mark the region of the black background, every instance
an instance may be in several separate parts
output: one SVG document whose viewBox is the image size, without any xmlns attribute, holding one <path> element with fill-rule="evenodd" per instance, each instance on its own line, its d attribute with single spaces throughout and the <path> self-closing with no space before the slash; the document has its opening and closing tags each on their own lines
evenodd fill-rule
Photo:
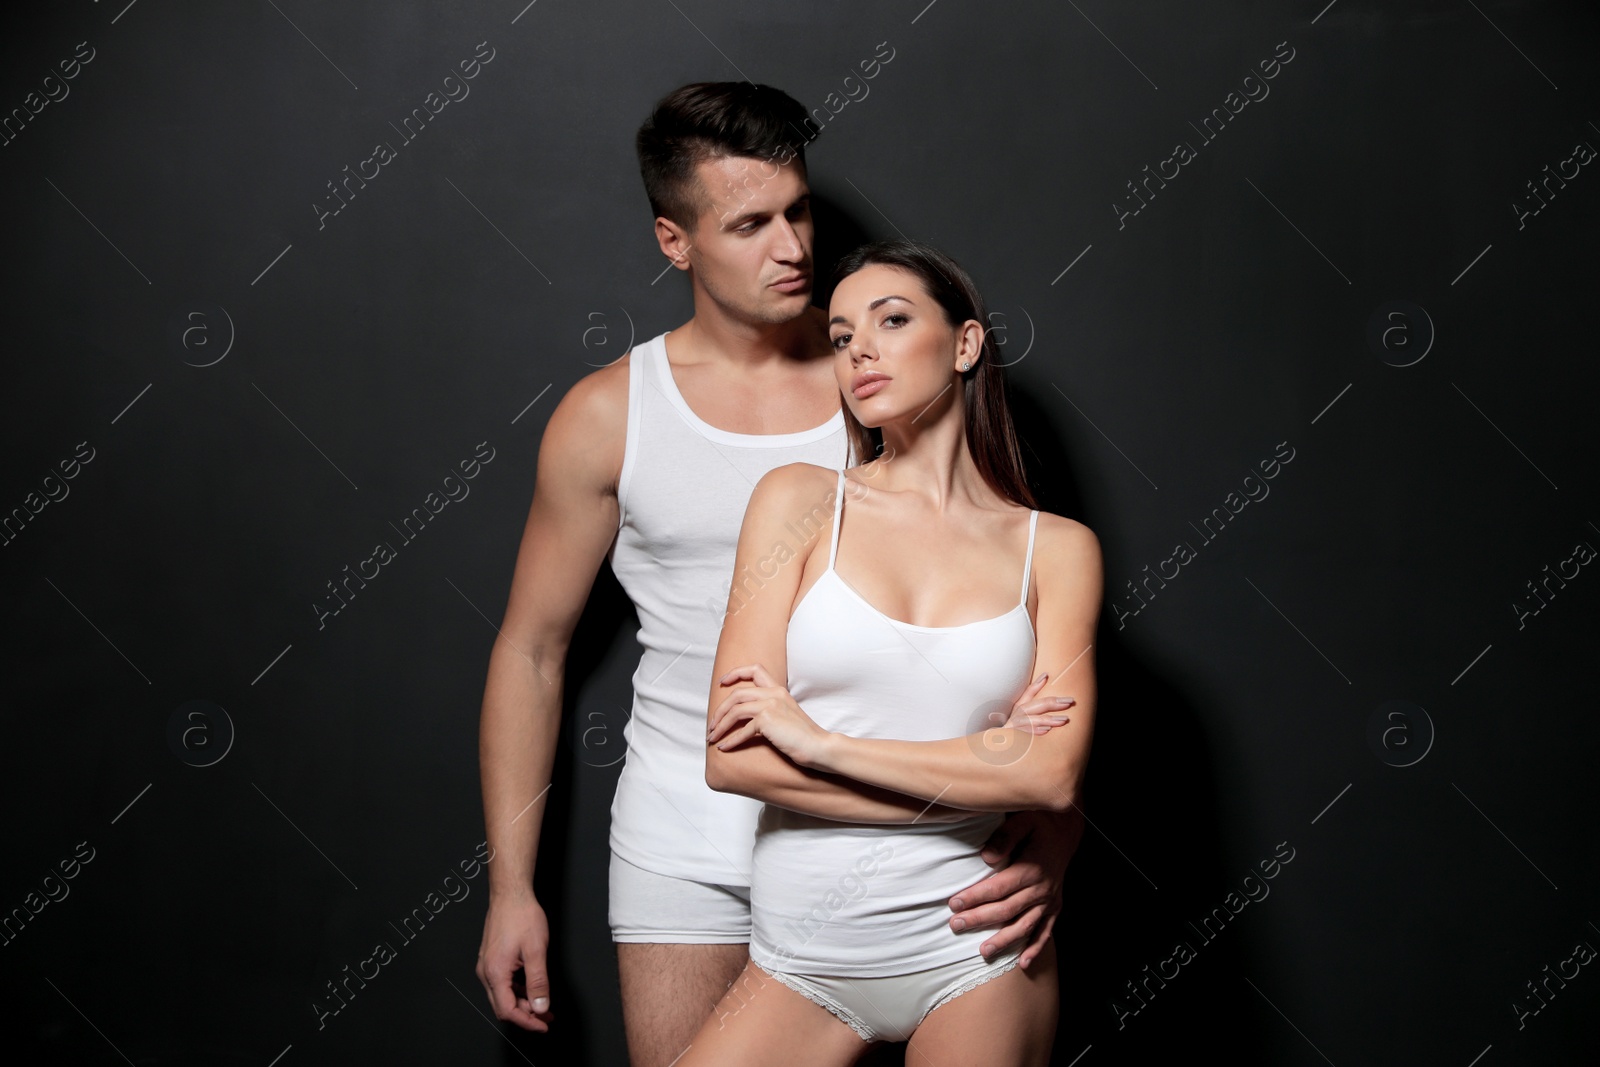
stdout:
<svg viewBox="0 0 1600 1067">
<path fill-rule="evenodd" d="M 1521 625 L 1513 604 L 1582 542 L 1598 546 L 1592 321 L 1599 180 L 1591 163 L 1518 224 L 1527 183 L 1599 139 L 1593 6 L 1574 3 L 981 4 L 656 2 L 167 4 L 81 1 L 6 11 L 0 105 L 10 115 L 86 40 L 95 57 L 0 149 L 5 198 L 4 513 L 69 493 L 8 529 L 0 561 L 7 616 L 3 911 L 56 884 L 68 888 L 1 947 L 10 1044 L 31 1064 L 622 1063 L 614 956 L 605 925 L 606 825 L 637 650 L 629 606 L 605 569 L 577 634 L 537 887 L 554 923 L 555 1033 L 540 1038 L 494 1022 L 474 973 L 487 877 L 407 943 L 391 927 L 479 850 L 477 711 L 549 411 L 573 381 L 689 315 L 687 288 L 655 249 L 631 138 L 656 98 L 687 80 L 751 78 L 820 108 L 885 41 L 894 55 L 808 150 L 823 260 L 867 236 L 912 235 L 938 244 L 971 270 L 997 313 L 1033 472 L 1049 508 L 1089 523 L 1106 549 L 1100 709 L 1084 837 L 1058 925 L 1063 1007 L 1056 1061 L 1087 1066 L 1206 1054 L 1245 1064 L 1590 1063 L 1599 981 L 1587 966 L 1518 1027 L 1527 984 L 1600 937 L 1593 786 L 1597 576 L 1586 566 Z M 1283 842 L 1295 857 L 1211 944 L 1191 930 Z M 390 530 L 483 443 L 494 456 L 412 544 Z M 482 41 L 495 57 L 413 142 L 393 131 Z M 403 947 L 359 995 L 319 1030 L 312 1002 L 382 939 Z M 1295 456 L 1211 543 L 1194 528 L 1284 441 Z M 315 603 L 381 539 L 403 546 L 378 577 L 319 628 Z M 1294 56 L 1210 143 L 1193 129 L 1281 45 Z M 383 140 L 398 156 L 320 229 L 315 204 Z M 1115 205 L 1182 140 L 1198 156 L 1120 227 Z M 1198 553 L 1135 617 L 1129 588 L 1182 540 Z M 1183 939 L 1197 955 L 1138 1011 L 1126 988 Z M 1411 304 L 1384 346 L 1368 344 L 1369 321 L 1393 300 Z M 83 841 L 94 855 L 69 882 L 45 882 Z M 92 460 L 51 481 L 84 441 Z"/>
</svg>

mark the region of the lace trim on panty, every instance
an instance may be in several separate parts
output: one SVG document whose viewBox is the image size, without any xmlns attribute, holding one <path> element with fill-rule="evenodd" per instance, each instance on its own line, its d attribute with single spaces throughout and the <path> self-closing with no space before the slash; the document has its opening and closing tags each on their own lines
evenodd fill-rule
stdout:
<svg viewBox="0 0 1600 1067">
<path fill-rule="evenodd" d="M 770 971 L 763 967 L 761 970 L 782 984 L 829 1011 L 852 1029 L 865 1042 L 875 1042 L 881 1039 L 864 1023 L 846 1010 L 802 985 L 789 976 L 781 972 Z"/>
<path fill-rule="evenodd" d="M 963 983 L 943 996 L 929 1009 L 929 1014 L 933 1010 L 982 984 L 1009 972 L 1017 966 L 1020 961 L 1020 952 L 999 968 L 985 972 Z M 926 1019 L 926 1012 L 922 1018 Z"/>
</svg>

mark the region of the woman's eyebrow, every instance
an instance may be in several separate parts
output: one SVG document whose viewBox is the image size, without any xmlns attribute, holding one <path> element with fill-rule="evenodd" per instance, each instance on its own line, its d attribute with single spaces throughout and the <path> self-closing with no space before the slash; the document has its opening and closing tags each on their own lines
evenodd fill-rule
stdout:
<svg viewBox="0 0 1600 1067">
<path fill-rule="evenodd" d="M 890 301 L 898 300 L 910 304 L 915 304 L 906 297 L 891 294 L 876 299 L 869 304 L 867 310 L 872 311 Z M 829 321 L 828 325 L 839 324 L 848 324 L 848 320 L 843 316 L 834 316 Z"/>
</svg>

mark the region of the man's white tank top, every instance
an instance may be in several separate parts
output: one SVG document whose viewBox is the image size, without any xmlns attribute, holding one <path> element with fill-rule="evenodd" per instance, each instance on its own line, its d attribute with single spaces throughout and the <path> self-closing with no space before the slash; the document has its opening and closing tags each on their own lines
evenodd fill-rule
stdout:
<svg viewBox="0 0 1600 1067">
<path fill-rule="evenodd" d="M 766 804 L 760 815 L 753 858 L 751 959 L 768 970 L 860 977 L 894 975 L 980 957 L 979 947 L 993 929 L 950 930 L 948 898 L 993 872 L 977 853 L 1003 819 L 1002 813 L 978 813 L 957 823 L 878 825 L 831 821 Z M 920 627 L 884 616 L 835 571 L 845 493 L 845 473 L 840 470 L 828 567 L 795 607 L 787 631 L 788 689 L 807 715 L 825 729 L 853 736 L 922 741 L 968 736 L 1003 721 L 1030 680 L 1036 652 L 1035 630 L 1026 606 L 1038 511 L 1032 511 L 1018 604 L 1002 615 L 954 627 Z M 974 759 L 1004 760 L 1005 754 L 988 752 L 974 739 Z"/>
<path fill-rule="evenodd" d="M 689 408 L 671 373 L 663 334 L 634 347 L 630 359 L 626 444 L 617 492 L 622 521 L 609 556 L 614 573 L 636 608 L 642 652 L 633 680 L 632 715 L 624 731 L 627 752 L 611 808 L 610 847 L 625 860 L 649 871 L 711 883 L 748 886 L 755 826 L 762 802 L 738 794 L 714 792 L 705 783 L 705 733 L 715 654 L 732 583 L 738 536 L 751 492 L 765 472 L 798 461 L 837 469 L 851 462 L 842 410 L 818 427 L 787 434 L 755 435 L 729 432 L 705 423 Z"/>
</svg>

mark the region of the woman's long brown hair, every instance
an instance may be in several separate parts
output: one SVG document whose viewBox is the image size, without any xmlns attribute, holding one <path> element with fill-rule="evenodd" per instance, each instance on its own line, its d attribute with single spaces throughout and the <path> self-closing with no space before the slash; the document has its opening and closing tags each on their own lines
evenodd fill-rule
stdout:
<svg viewBox="0 0 1600 1067">
<path fill-rule="evenodd" d="M 1031 509 L 1039 507 L 1027 480 L 1019 444 L 1006 397 L 1006 382 L 988 326 L 984 300 L 969 276 L 954 260 L 931 246 L 911 240 L 887 240 L 865 244 L 843 257 L 835 268 L 835 284 L 868 265 L 883 265 L 913 274 L 942 309 L 949 325 L 956 327 L 970 319 L 985 326 L 980 356 L 974 368 L 961 374 L 965 405 L 965 431 L 970 454 L 983 479 L 1004 498 Z M 882 446 L 882 432 L 862 425 L 846 404 L 842 407 L 854 463 L 879 455 Z"/>
</svg>

